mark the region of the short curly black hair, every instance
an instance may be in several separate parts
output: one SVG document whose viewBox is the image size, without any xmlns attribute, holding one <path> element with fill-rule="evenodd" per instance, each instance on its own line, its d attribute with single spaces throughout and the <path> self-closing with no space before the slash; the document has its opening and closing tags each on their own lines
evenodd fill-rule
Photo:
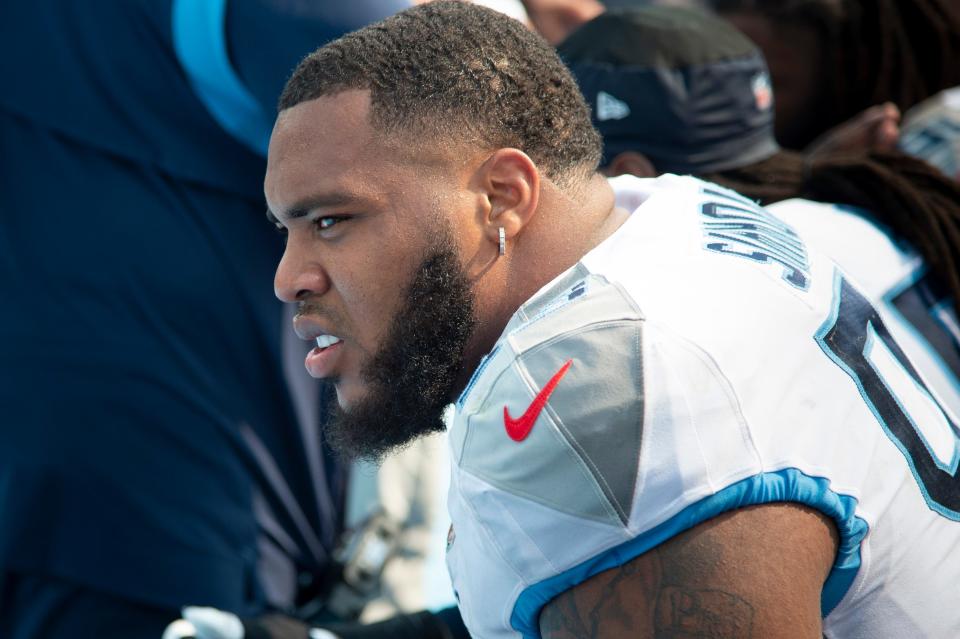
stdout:
<svg viewBox="0 0 960 639">
<path fill-rule="evenodd" d="M 573 184 L 596 171 L 601 155 L 601 139 L 591 123 L 589 109 L 569 71 L 549 44 L 517 21 L 495 11 L 469 3 L 443 0 L 416 6 L 329 43 L 303 59 L 288 81 L 278 102 L 281 111 L 305 101 L 351 89 L 371 90 L 371 124 L 382 132 L 413 134 L 417 139 L 432 140 L 444 137 L 494 148 L 513 147 L 526 152 L 547 177 L 561 185 Z"/>
</svg>

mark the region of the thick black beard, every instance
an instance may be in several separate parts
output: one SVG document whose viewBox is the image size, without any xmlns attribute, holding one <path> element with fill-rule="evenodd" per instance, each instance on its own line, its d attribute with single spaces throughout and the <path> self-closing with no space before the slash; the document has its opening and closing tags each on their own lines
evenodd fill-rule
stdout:
<svg viewBox="0 0 960 639">
<path fill-rule="evenodd" d="M 347 410 L 340 409 L 336 401 L 330 402 L 334 409 L 324 429 L 327 442 L 336 452 L 346 457 L 378 462 L 389 453 L 408 444 L 420 436 L 444 430 L 443 411 L 454 398 L 454 385 L 461 370 L 464 348 L 475 327 L 474 300 L 469 282 L 449 242 L 443 242 L 422 261 L 408 290 L 406 301 L 393 321 L 384 344 L 364 367 L 362 373 L 370 388 L 364 397 Z"/>
</svg>

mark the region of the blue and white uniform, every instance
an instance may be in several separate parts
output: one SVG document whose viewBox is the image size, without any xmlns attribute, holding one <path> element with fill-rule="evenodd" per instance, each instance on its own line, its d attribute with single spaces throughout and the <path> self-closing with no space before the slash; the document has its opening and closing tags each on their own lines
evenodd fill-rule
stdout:
<svg viewBox="0 0 960 639">
<path fill-rule="evenodd" d="M 861 218 L 804 201 L 782 205 L 784 221 L 729 191 L 692 178 L 667 175 L 654 180 L 614 179 L 619 204 L 634 211 L 624 226 L 520 307 L 460 398 L 450 436 L 453 466 L 449 505 L 453 522 L 447 559 L 467 626 L 477 639 L 539 637 L 538 615 L 548 600 L 600 572 L 625 563 L 675 535 L 725 511 L 754 504 L 788 501 L 806 504 L 833 519 L 840 536 L 838 554 L 821 596 L 827 637 L 960 637 L 960 607 L 952 604 L 960 578 L 960 499 L 958 427 L 960 400 L 955 316 L 922 272 L 922 261 Z M 834 233 L 847 243 L 839 261 L 823 235 Z M 819 212 L 818 223 L 796 224 L 807 206 Z"/>
</svg>

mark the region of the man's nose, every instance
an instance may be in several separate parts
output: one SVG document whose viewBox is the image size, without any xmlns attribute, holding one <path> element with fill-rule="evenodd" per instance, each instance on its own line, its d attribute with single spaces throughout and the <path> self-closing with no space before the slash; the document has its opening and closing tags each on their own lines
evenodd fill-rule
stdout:
<svg viewBox="0 0 960 639">
<path fill-rule="evenodd" d="M 320 295 L 327 291 L 329 287 L 329 278 L 324 268 L 290 237 L 276 272 L 274 283 L 276 297 L 285 302 L 297 302 L 309 296 Z"/>
</svg>

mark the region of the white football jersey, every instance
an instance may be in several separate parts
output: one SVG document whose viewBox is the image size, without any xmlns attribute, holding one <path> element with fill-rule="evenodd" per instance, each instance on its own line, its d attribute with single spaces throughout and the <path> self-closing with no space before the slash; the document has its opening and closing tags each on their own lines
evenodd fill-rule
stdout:
<svg viewBox="0 0 960 639">
<path fill-rule="evenodd" d="M 538 615 L 547 601 L 600 572 L 625 563 L 683 531 L 733 508 L 779 501 L 799 502 L 832 517 L 840 536 L 838 555 L 821 594 L 826 637 L 960 637 L 960 482 L 958 478 L 960 393 L 956 317 L 923 272 L 922 261 L 862 218 L 818 204 L 796 201 L 780 205 L 776 216 L 729 191 L 692 178 L 667 175 L 653 180 L 613 179 L 619 204 L 634 211 L 623 227 L 521 306 L 458 400 L 450 437 L 452 472 L 449 505 L 453 525 L 448 541 L 448 564 L 466 624 L 476 639 L 539 638 Z"/>
</svg>

